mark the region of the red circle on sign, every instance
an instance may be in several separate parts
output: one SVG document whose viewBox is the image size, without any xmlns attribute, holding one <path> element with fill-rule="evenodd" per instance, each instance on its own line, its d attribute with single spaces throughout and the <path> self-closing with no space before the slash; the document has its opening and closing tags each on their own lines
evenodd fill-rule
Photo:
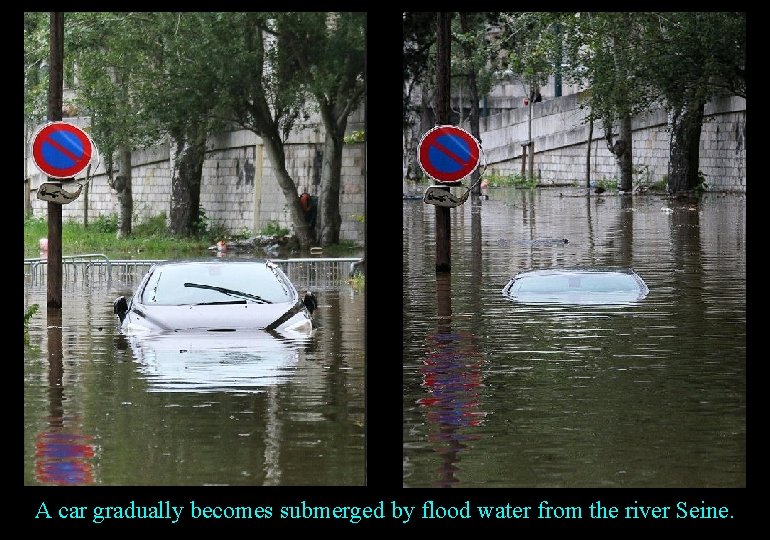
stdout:
<svg viewBox="0 0 770 540">
<path fill-rule="evenodd" d="M 429 130 L 422 139 L 418 148 L 419 162 L 424 171 L 439 182 L 455 182 L 472 173 L 478 165 L 481 148 L 477 140 L 471 134 L 459 127 L 448 125 L 442 125 Z"/>
<path fill-rule="evenodd" d="M 85 169 L 91 160 L 93 149 L 93 144 L 90 138 L 80 127 L 64 122 L 52 122 L 39 129 L 34 138 L 32 152 L 35 164 L 41 172 L 50 177 L 62 179 L 74 177 Z"/>
</svg>

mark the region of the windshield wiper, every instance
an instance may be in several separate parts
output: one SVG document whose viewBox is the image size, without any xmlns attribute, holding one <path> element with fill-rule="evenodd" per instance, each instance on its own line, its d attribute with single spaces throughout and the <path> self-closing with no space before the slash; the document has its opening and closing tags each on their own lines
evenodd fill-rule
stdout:
<svg viewBox="0 0 770 540">
<path fill-rule="evenodd" d="M 258 296 L 243 292 L 221 287 L 202 284 L 190 283 L 188 282 L 184 283 L 184 287 L 190 287 L 213 290 L 228 295 L 252 300 L 259 303 L 273 303 Z"/>
</svg>

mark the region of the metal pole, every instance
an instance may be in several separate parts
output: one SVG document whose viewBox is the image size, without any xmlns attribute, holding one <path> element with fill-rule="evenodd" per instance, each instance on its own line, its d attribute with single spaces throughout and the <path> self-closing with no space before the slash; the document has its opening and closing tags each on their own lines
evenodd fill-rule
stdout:
<svg viewBox="0 0 770 540">
<path fill-rule="evenodd" d="M 62 309 L 62 205 L 54 202 L 49 201 L 47 206 L 48 216 L 48 257 L 47 280 L 47 305 L 49 309 Z M 47 114 L 49 122 L 62 120 L 63 89 L 64 16 L 64 12 L 50 12 L 50 62 L 48 96 L 48 109 Z M 48 177 L 49 182 L 58 180 Z"/>
<path fill-rule="evenodd" d="M 450 70 L 451 64 L 450 54 L 451 50 L 451 12 L 437 12 L 437 63 L 436 86 L 436 104 L 437 124 L 446 125 L 450 123 L 450 90 L 451 74 Z M 451 268 L 451 246 L 450 209 L 446 207 L 436 206 L 435 213 L 436 265 L 436 272 L 449 272 Z M 442 189 L 449 191 L 449 186 Z"/>
<path fill-rule="evenodd" d="M 530 87 L 530 95 L 528 103 L 528 174 L 528 179 L 532 180 L 533 176 L 534 145 L 532 138 L 532 131 L 533 103 L 535 96 L 534 87 Z"/>
</svg>

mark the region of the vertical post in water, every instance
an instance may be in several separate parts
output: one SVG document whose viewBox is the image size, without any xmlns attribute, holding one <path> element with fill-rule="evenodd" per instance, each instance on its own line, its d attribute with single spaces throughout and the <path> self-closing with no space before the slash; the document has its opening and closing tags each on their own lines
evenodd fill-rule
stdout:
<svg viewBox="0 0 770 540">
<path fill-rule="evenodd" d="M 62 309 L 62 204 L 49 201 L 47 206 L 48 230 L 47 285 L 47 308 L 52 309 Z M 50 50 L 47 118 L 49 122 L 60 121 L 62 117 L 63 93 L 63 61 L 64 39 L 64 12 L 50 12 Z M 49 181 L 57 180 L 49 177 Z"/>
<path fill-rule="evenodd" d="M 437 120 L 438 125 L 446 125 L 450 123 L 450 90 L 451 74 L 450 70 L 451 64 L 450 56 L 451 48 L 451 12 L 437 12 L 437 65 L 435 103 Z M 450 207 L 435 206 L 435 213 L 436 265 L 436 272 L 449 272 L 451 268 L 451 246 Z M 449 186 L 442 189 L 449 191 Z"/>
</svg>

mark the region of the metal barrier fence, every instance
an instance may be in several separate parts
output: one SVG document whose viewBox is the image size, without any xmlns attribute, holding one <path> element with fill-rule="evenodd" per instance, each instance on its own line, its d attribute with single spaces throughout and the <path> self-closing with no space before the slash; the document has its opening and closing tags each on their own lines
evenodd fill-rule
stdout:
<svg viewBox="0 0 770 540">
<path fill-rule="evenodd" d="M 83 254 L 62 257 L 62 280 L 69 282 L 97 283 L 101 282 L 108 283 L 113 281 L 134 282 L 140 277 L 154 264 L 162 260 L 110 260 L 105 254 Z M 328 258 L 313 257 L 309 258 L 285 259 L 270 259 L 281 267 L 297 288 L 314 288 L 335 287 L 347 282 L 351 276 L 353 265 L 362 259 L 357 257 L 343 258 Z M 46 276 L 47 258 L 24 259 L 25 275 L 25 283 L 36 284 L 42 283 Z"/>
<path fill-rule="evenodd" d="M 352 274 L 352 265 L 359 262 L 362 258 L 299 258 L 295 259 L 273 259 L 272 261 L 280 266 L 295 286 L 299 289 L 321 289 L 325 287 L 335 287 L 347 282 Z"/>
</svg>

